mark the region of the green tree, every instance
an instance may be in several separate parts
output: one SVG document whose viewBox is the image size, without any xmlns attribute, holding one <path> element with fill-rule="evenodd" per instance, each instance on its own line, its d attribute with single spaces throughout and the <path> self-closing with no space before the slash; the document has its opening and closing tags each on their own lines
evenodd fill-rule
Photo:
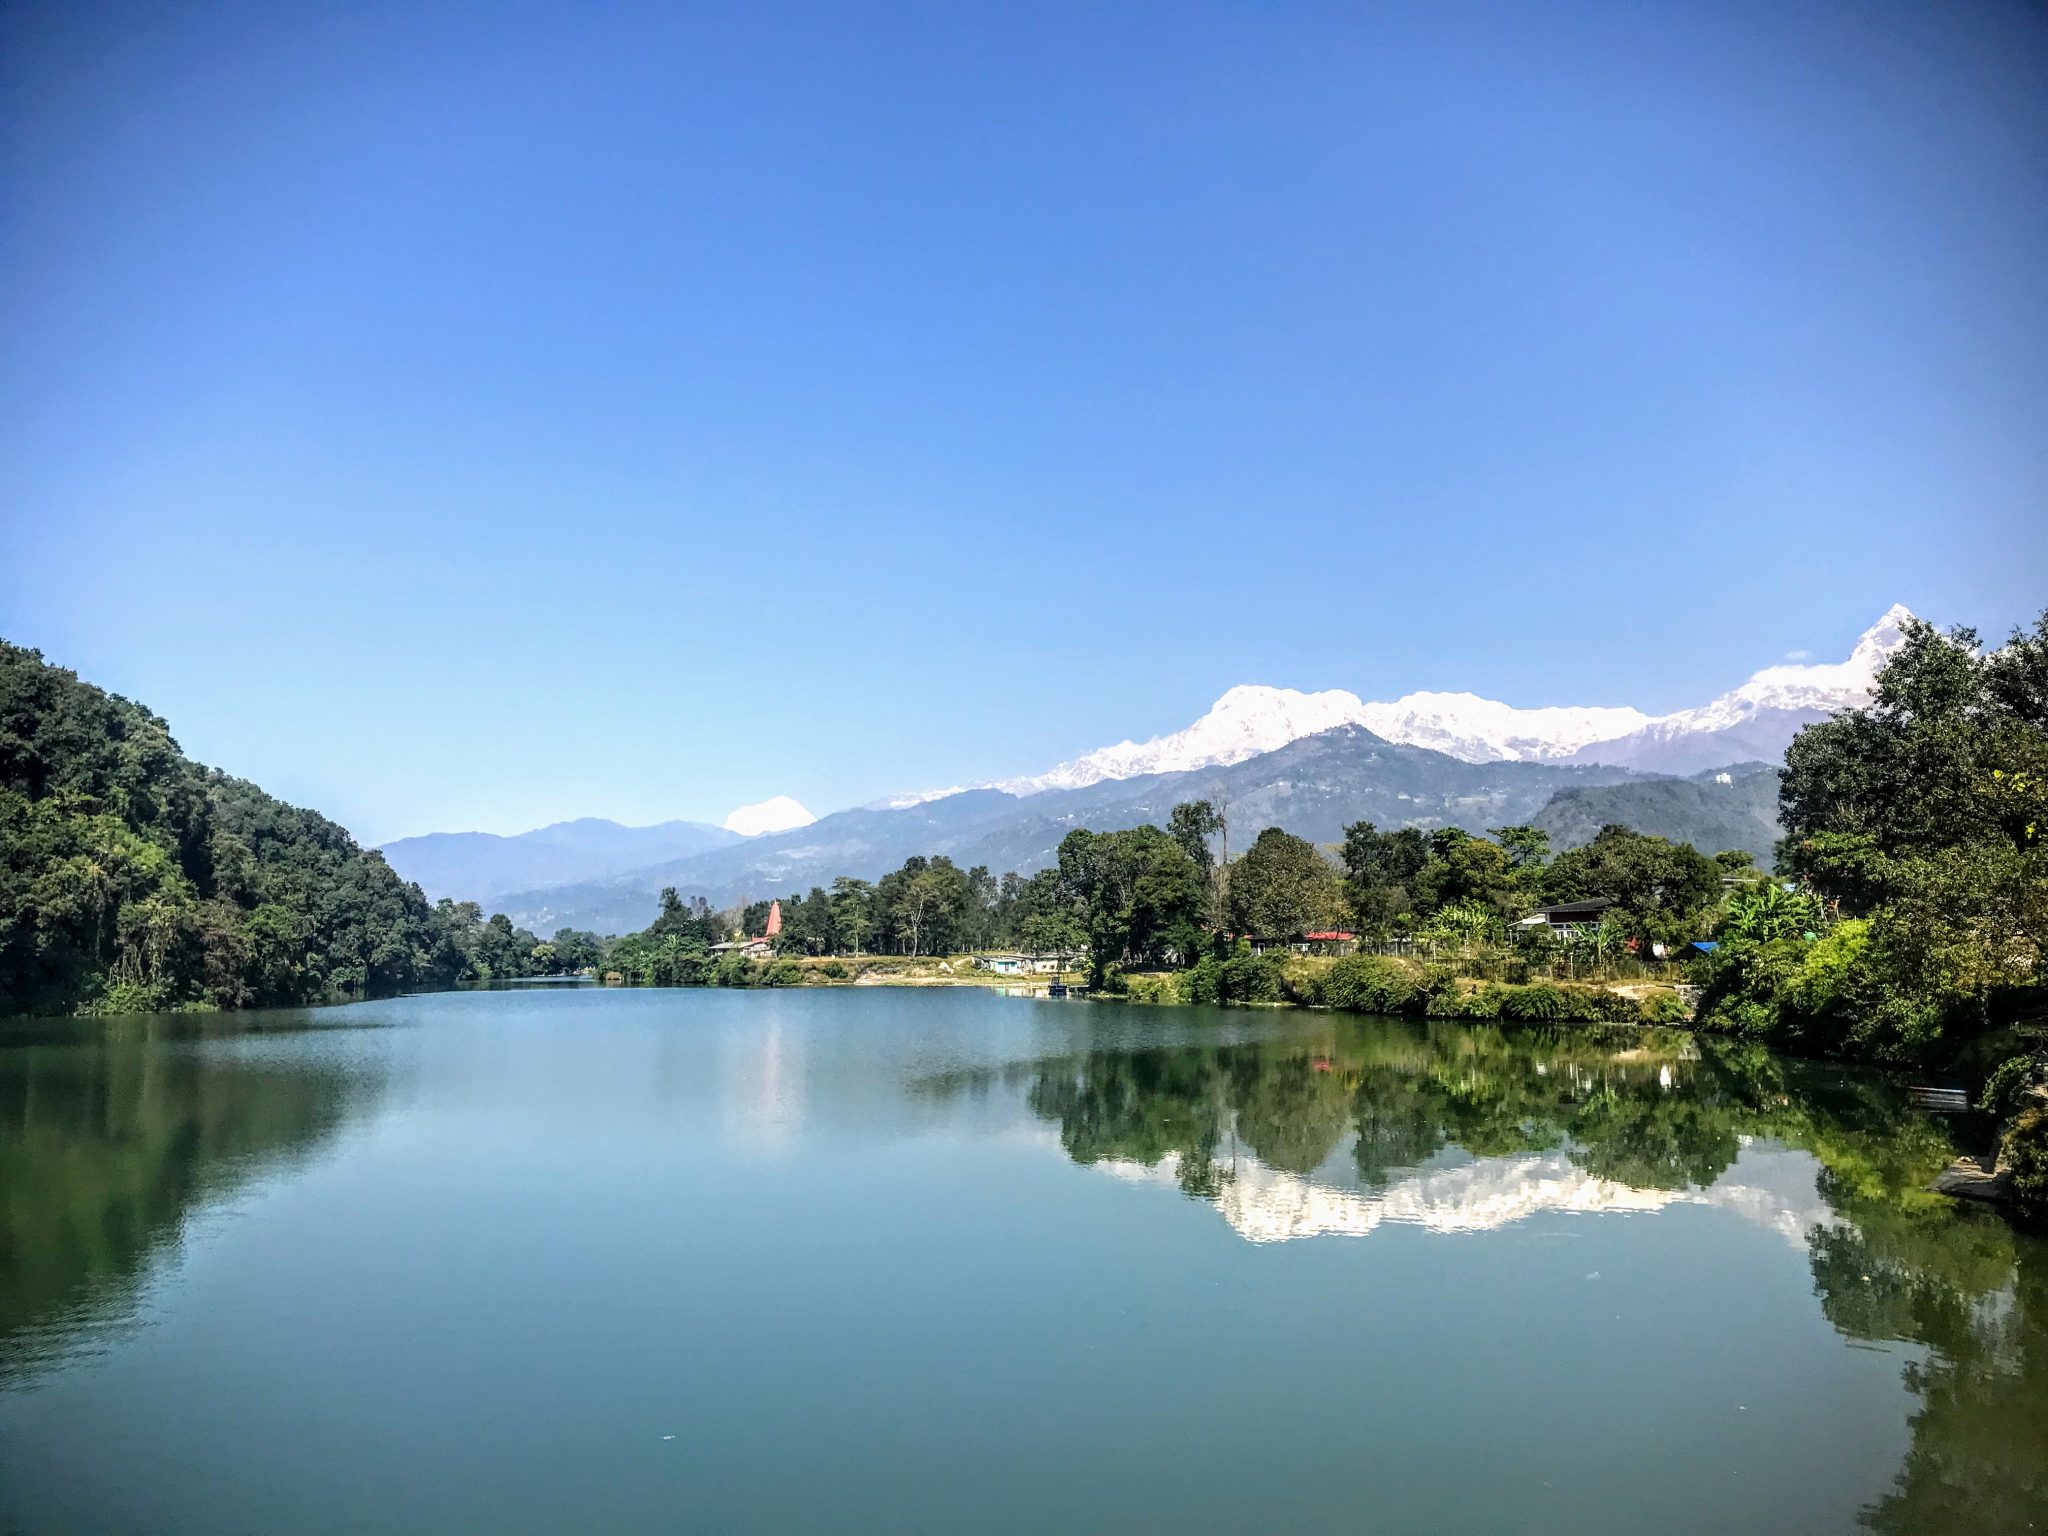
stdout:
<svg viewBox="0 0 2048 1536">
<path fill-rule="evenodd" d="M 1200 944 L 1200 921 L 1206 894 L 1199 867 L 1169 834 L 1148 825 L 1104 834 L 1076 828 L 1061 841 L 1058 856 L 1058 876 L 1086 930 L 1097 980 L 1111 964 L 1151 963 L 1190 956 Z"/>
<path fill-rule="evenodd" d="M 1780 953 L 1768 938 L 1718 957 L 1707 976 L 1700 1017 L 1709 1024 L 1756 1030 L 1807 1048 L 1916 1058 L 1954 1050 L 1960 1042 L 2038 1006 L 2048 932 L 2048 847 L 2042 839 L 2037 787 L 2048 773 L 2048 613 L 2031 632 L 2016 632 L 2002 649 L 1982 657 L 1972 630 L 1937 631 L 1916 621 L 1877 678 L 1871 704 L 1802 731 L 1790 748 L 1781 788 L 1782 862 L 1839 911 L 1866 916 L 1852 953 L 1844 950 L 1824 989 L 1836 1004 L 1816 1010 L 1810 960 Z"/>
<path fill-rule="evenodd" d="M 1516 904 L 1517 879 L 1507 851 L 1500 844 L 1473 836 L 1457 828 L 1445 828 L 1430 835 L 1428 859 L 1413 879 L 1412 886 L 1416 908 L 1426 914 L 1446 905 L 1478 904 L 1504 912 Z"/>
<path fill-rule="evenodd" d="M 1731 940 L 1760 942 L 1809 936 L 1825 924 L 1818 902 L 1809 894 L 1777 882 L 1761 882 L 1729 899 L 1721 937 Z"/>
<path fill-rule="evenodd" d="M 1343 919 L 1343 886 L 1338 871 L 1315 845 L 1275 827 L 1263 830 L 1248 851 L 1231 865 L 1227 873 L 1226 910 L 1230 926 L 1239 933 L 1286 938 L 1333 927 Z"/>
<path fill-rule="evenodd" d="M 1688 844 L 1678 844 L 1610 824 L 1588 845 L 1561 853 L 1549 866 L 1543 887 L 1553 903 L 1606 897 L 1613 900 L 1632 937 L 1645 941 L 1684 942 L 1700 936 L 1721 893 L 1721 867 Z"/>
<path fill-rule="evenodd" d="M 859 956 L 876 927 L 876 889 L 869 881 L 839 876 L 832 888 L 833 931 L 854 956 Z"/>
<path fill-rule="evenodd" d="M 1427 840 L 1418 829 L 1408 828 L 1383 833 L 1370 822 L 1362 821 L 1347 826 L 1340 854 L 1345 880 L 1345 893 L 1355 919 L 1364 933 L 1383 938 L 1407 917 L 1414 905 L 1412 885 L 1430 857 Z"/>
</svg>

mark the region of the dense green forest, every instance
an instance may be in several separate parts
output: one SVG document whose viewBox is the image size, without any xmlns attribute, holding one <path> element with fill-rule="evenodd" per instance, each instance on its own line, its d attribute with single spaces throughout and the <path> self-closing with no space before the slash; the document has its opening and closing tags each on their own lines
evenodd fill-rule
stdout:
<svg viewBox="0 0 2048 1536">
<path fill-rule="evenodd" d="M 576 934 L 547 944 L 470 904 L 432 904 L 337 824 L 185 757 L 161 718 L 45 662 L 38 652 L 0 642 L 0 1015 L 302 1004 L 574 967 L 559 957 L 580 952 Z"/>
</svg>

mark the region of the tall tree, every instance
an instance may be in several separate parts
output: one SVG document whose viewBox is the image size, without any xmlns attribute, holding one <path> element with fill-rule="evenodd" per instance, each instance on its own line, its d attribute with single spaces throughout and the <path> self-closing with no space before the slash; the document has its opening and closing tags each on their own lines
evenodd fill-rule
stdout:
<svg viewBox="0 0 2048 1536">
<path fill-rule="evenodd" d="M 1215 802 L 1206 798 L 1176 804 L 1169 813 L 1168 833 L 1195 864 L 1201 873 L 1207 898 L 1205 914 L 1213 923 L 1219 916 L 1221 883 L 1212 849 L 1212 840 L 1220 837 L 1228 830 L 1225 818 Z"/>
<path fill-rule="evenodd" d="M 1342 917 L 1342 882 L 1337 870 L 1315 845 L 1277 828 L 1267 828 L 1229 869 L 1226 896 L 1228 922 L 1237 932 L 1286 938 L 1335 926 Z"/>
<path fill-rule="evenodd" d="M 1368 820 L 1348 825 L 1340 855 L 1345 874 L 1345 893 L 1361 930 L 1378 937 L 1385 937 L 1414 909 L 1413 882 L 1428 861 L 1429 849 L 1425 835 L 1412 827 L 1384 833 Z"/>
<path fill-rule="evenodd" d="M 1172 837 L 1151 825 L 1101 834 L 1081 828 L 1069 833 L 1059 846 L 1059 875 L 1085 925 L 1097 978 L 1112 964 L 1157 962 L 1191 955 L 1198 946 L 1205 893 L 1200 869 Z"/>
<path fill-rule="evenodd" d="M 862 953 L 862 947 L 875 930 L 875 888 L 870 882 L 849 877 L 838 877 L 832 888 L 833 920 L 835 933 L 856 958 Z"/>
</svg>

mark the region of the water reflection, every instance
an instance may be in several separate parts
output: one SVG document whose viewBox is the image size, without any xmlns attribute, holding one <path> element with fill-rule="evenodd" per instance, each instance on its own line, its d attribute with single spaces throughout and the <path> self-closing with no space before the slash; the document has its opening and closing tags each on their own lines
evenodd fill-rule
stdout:
<svg viewBox="0 0 2048 1536">
<path fill-rule="evenodd" d="M 1911 1450 L 1890 1493 L 1862 1513 L 1863 1524 L 1883 1531 L 2035 1529 L 2048 1509 L 2048 1243 L 1926 1190 L 1955 1149 L 1942 1123 L 1912 1110 L 1900 1088 L 1874 1075 L 1784 1060 L 1757 1049 L 1665 1031 L 1488 1027 L 1349 1019 L 1309 1034 L 1145 1050 L 1084 1048 L 1039 1059 L 1026 1074 L 1025 1099 L 1075 1161 L 1121 1179 L 1168 1184 L 1214 1207 L 1240 1236 L 1256 1242 L 1371 1233 L 1391 1222 L 1448 1234 L 1490 1230 L 1551 1211 L 1649 1213 L 1684 1205 L 1718 1207 L 1780 1233 L 1806 1251 L 1823 1316 L 1849 1339 L 1914 1346 L 1904 1377 L 1919 1400 Z M 948 1095 L 976 1077 L 968 1072 L 923 1086 Z"/>
<path fill-rule="evenodd" d="M 347 1065 L 317 1052 L 292 1051 L 282 1060 L 267 1036 L 240 1026 L 219 1033 L 187 1020 L 127 1020 L 120 1026 L 45 1026 L 38 1041 L 0 1051 L 0 1385 L 20 1385 L 40 1370 L 118 1331 L 132 1319 L 142 1281 L 157 1257 L 173 1247 L 193 1213 L 279 1165 L 308 1154 L 378 1093 L 359 1056 Z"/>
<path fill-rule="evenodd" d="M 738 1530 L 765 1488 L 930 1494 L 921 1529 L 968 1529 L 989 1485 L 1022 1500 L 1048 1465 L 1081 1466 L 1140 1502 L 1171 1486 L 1226 1528 L 1347 1529 L 1357 1512 L 1262 1520 L 1340 1459 L 1270 1435 L 1221 1477 L 1206 1382 L 1220 1360 L 1249 1421 L 1296 1394 L 1334 1425 L 1375 1414 L 1384 1473 L 1445 1449 L 1446 1478 L 1491 1466 L 1497 1492 L 1517 1486 L 1498 1445 L 1526 1434 L 1530 1374 L 1458 1421 L 1460 1382 L 1513 1380 L 1494 1344 L 1458 1354 L 1463 1319 L 1436 1289 L 1469 1258 L 1475 1296 L 1520 1327 L 1516 1228 L 1570 1213 L 1601 1217 L 1605 1246 L 1637 1256 L 1655 1333 L 1675 1340 L 1671 1416 L 1749 1488 L 1764 1485 L 1751 1440 L 1718 1439 L 1699 1355 L 1762 1349 L 1744 1319 L 1813 1343 L 1815 1312 L 1871 1354 L 1822 1343 L 1814 1353 L 1855 1362 L 1859 1392 L 1781 1402 L 1779 1441 L 1837 1405 L 1897 1432 L 1900 1372 L 1915 1404 L 1910 1444 L 1887 1491 L 1883 1448 L 1831 1501 L 1885 1531 L 2023 1530 L 2048 1514 L 2048 1247 L 1924 1191 L 1950 1141 L 1884 1080 L 1676 1034 L 1162 1012 L 852 993 L 472 995 L 327 1015 L 433 1028 L 245 1034 L 247 1023 L 66 1032 L 0 1053 L 0 1361 L 37 1390 L 9 1394 L 0 1503 L 45 1513 L 87 1485 L 52 1448 L 144 1503 L 164 1469 L 247 1467 L 248 1481 L 151 1529 L 301 1529 L 331 1499 L 334 1529 L 399 1529 L 392 1511 L 429 1510 L 418 1528 L 674 1528 L 675 1467 L 692 1455 L 690 1497 Z M 198 1212 L 316 1155 L 286 1220 L 250 1224 L 229 1263 L 168 1268 Z M 1613 1377 L 1556 1375 L 1571 1352 L 1614 1361 L 1604 1302 L 1547 1330 L 1542 1389 L 1596 1411 Z M 149 1298 L 157 1346 L 67 1378 L 50 1361 L 105 1344 Z M 1453 1489 L 1439 1500 L 1462 1528 L 1622 1529 L 1543 1507 L 1521 1524 Z M 350 1425 L 301 1464 L 329 1481 L 292 1504 L 296 1428 L 267 1431 L 310 1399 L 313 1423 Z M 1357 1298 L 1407 1319 L 1389 1330 L 1372 1309 L 1304 1347 L 1296 1316 Z M 1144 1306 L 1194 1266 L 1232 1286 L 1216 1305 Z M 1663 1476 L 1654 1448 L 1600 1446 L 1579 1471 Z M 1131 1241 L 1122 1194 L 1094 1176 L 1139 1184 L 1171 1233 Z M 638 1487 L 642 1519 L 605 1520 L 578 1499 Z M 764 1529 L 824 1529 L 822 1506 L 792 1506 Z M 1783 1519 L 1760 1501 L 1750 1528 L 1835 1528 Z M 1125 1277 L 1113 1317 L 1097 1305 L 1102 1276 Z M 647 1454 L 643 1483 L 617 1446 Z M 1126 1505 L 1101 1528 L 1138 1529 Z M 1398 1332 L 1434 1346 L 1378 1348 Z M 821 1459 L 791 1475 L 792 1446 Z M 1773 1472 L 1782 1499 L 1804 1473 Z"/>
</svg>

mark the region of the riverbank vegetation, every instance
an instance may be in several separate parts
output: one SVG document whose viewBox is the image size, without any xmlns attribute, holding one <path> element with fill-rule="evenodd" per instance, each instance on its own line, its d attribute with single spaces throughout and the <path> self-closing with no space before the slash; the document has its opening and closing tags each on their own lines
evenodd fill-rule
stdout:
<svg viewBox="0 0 2048 1536">
<path fill-rule="evenodd" d="M 1779 857 L 1793 891 L 1729 912 L 1727 942 L 1701 968 L 1700 1023 L 1804 1052 L 1914 1061 L 2015 1049 L 2048 1009 L 2042 986 L 2043 947 L 2048 941 L 2048 614 L 2034 628 L 1986 655 L 1966 628 L 1944 634 L 1917 622 L 1878 678 L 1873 703 L 1802 731 L 1787 754 L 1780 813 L 1787 833 Z"/>
<path fill-rule="evenodd" d="M 115 1013 L 300 1004 L 574 968 L 596 947 L 592 935 L 558 935 L 552 946 L 469 903 L 431 903 L 338 825 L 183 756 L 163 719 L 47 663 L 34 651 L 0 642 L 0 1016 L 23 1013 Z"/>
</svg>

